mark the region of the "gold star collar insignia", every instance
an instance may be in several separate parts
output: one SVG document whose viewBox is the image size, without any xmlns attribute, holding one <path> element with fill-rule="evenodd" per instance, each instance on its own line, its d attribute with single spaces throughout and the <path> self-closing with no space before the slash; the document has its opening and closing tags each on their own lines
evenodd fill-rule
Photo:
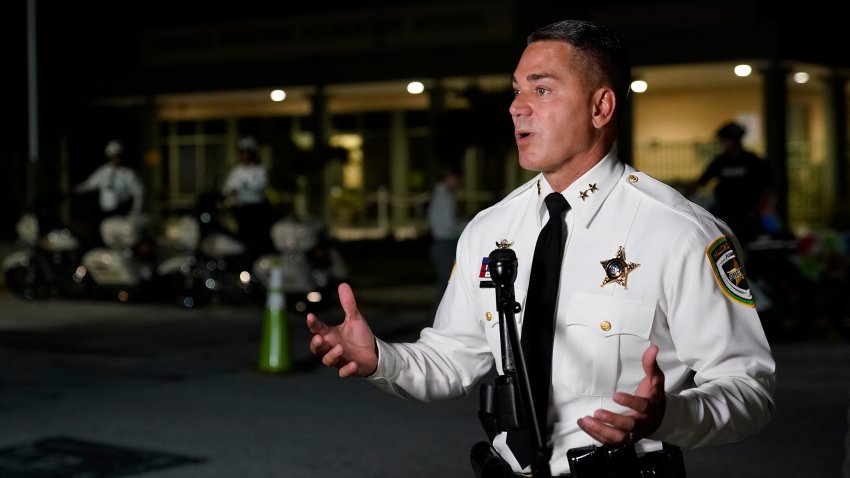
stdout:
<svg viewBox="0 0 850 478">
<path fill-rule="evenodd" d="M 626 262 L 624 248 L 620 246 L 616 256 L 614 258 L 600 262 L 605 272 L 605 277 L 600 287 L 603 287 L 611 282 L 615 282 L 623 286 L 627 290 L 627 282 L 628 274 L 641 265 L 639 264 Z"/>
<path fill-rule="evenodd" d="M 596 184 L 597 183 L 592 183 L 588 185 L 588 189 L 587 189 L 580 191 L 580 193 L 579 197 L 582 201 L 586 200 L 589 196 L 590 194 L 595 193 L 599 189 Z"/>
</svg>

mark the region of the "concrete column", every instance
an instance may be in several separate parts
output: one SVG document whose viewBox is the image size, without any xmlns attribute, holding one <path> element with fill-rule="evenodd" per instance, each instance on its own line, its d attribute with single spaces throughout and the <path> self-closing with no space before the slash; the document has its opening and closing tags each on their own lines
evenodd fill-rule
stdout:
<svg viewBox="0 0 850 478">
<path fill-rule="evenodd" d="M 38 63 L 36 25 L 36 0 L 27 0 L 27 50 L 28 80 L 28 143 L 29 161 L 25 164 L 26 172 L 26 206 L 33 206 L 36 198 L 42 191 L 39 179 L 42 175 L 39 169 L 40 159 L 40 142 L 39 131 L 40 127 L 39 114 L 39 96 L 37 67 Z"/>
<path fill-rule="evenodd" d="M 435 79 L 433 87 L 429 89 L 429 115 L 428 119 L 430 140 L 429 143 L 430 150 L 427 156 L 429 164 L 427 170 L 435 172 L 440 172 L 440 161 L 444 161 L 447 158 L 441 158 L 439 148 L 443 140 L 440 136 L 440 122 L 444 121 L 444 117 L 446 112 L 446 92 L 440 79 Z"/>
<path fill-rule="evenodd" d="M 390 187 L 390 195 L 395 199 L 391 201 L 392 208 L 391 215 L 392 227 L 398 227 L 406 224 L 409 219 L 409 188 L 408 184 L 410 159 L 408 143 L 406 135 L 404 111 L 393 111 L 391 115 L 390 136 L 390 162 L 391 166 Z"/>
<path fill-rule="evenodd" d="M 319 85 L 315 93 L 312 98 L 312 115 L 313 123 L 312 127 L 313 143 L 313 160 L 322 165 L 328 156 L 328 144 L 331 126 L 330 115 L 328 109 L 328 98 L 324 85 Z M 324 212 L 327 218 L 327 199 L 329 192 L 320 187 L 312 187 L 307 192 L 309 197 L 308 204 L 312 204 L 311 213 L 317 213 L 320 211 Z"/>
<path fill-rule="evenodd" d="M 836 201 L 831 205 L 832 215 L 831 222 L 835 223 L 837 219 L 840 224 L 831 224 L 835 227 L 845 228 L 849 226 L 846 219 L 841 220 L 840 216 L 850 212 L 850 190 L 847 183 L 850 178 L 848 174 L 848 152 L 847 145 L 848 141 L 847 126 L 847 97 L 845 88 L 848 80 L 848 75 L 835 72 L 824 79 L 827 87 L 826 103 L 827 145 L 827 166 L 832 174 L 827 176 L 833 182 L 829 186 L 834 193 L 832 197 Z"/>
<path fill-rule="evenodd" d="M 479 197 L 480 191 L 478 168 L 479 166 L 479 147 L 469 146 L 464 153 L 462 170 L 464 175 L 462 187 L 464 204 L 460 209 L 465 217 L 471 217 L 479 210 L 481 201 Z"/>
<path fill-rule="evenodd" d="M 787 110 L 788 96 L 786 80 L 789 69 L 778 63 L 774 63 L 761 70 L 763 80 L 765 140 L 766 157 L 770 164 L 773 175 L 777 213 L 783 222 L 788 225 L 788 172 L 787 149 Z"/>
<path fill-rule="evenodd" d="M 159 221 L 162 216 L 162 204 L 158 199 L 162 197 L 162 175 L 161 171 L 162 159 L 159 140 L 158 127 L 158 113 L 154 96 L 149 95 L 145 97 L 143 114 L 145 126 L 145 133 L 142 139 L 143 163 L 143 178 L 146 189 L 143 210 L 147 212 L 153 221 Z"/>
</svg>

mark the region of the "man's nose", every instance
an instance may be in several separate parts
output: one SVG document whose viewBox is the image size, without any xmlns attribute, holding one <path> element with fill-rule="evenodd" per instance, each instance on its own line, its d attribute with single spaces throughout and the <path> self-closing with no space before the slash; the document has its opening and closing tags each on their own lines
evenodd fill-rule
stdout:
<svg viewBox="0 0 850 478">
<path fill-rule="evenodd" d="M 524 97 L 521 93 L 517 93 L 511 103 L 509 108 L 509 112 L 512 117 L 523 115 L 528 115 L 530 111 L 528 104 L 524 99 Z"/>
</svg>

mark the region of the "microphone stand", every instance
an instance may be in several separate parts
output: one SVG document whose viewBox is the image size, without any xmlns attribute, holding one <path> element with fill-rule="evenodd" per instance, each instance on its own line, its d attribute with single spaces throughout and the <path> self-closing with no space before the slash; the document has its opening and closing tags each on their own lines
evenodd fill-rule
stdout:
<svg viewBox="0 0 850 478">
<path fill-rule="evenodd" d="M 517 276 L 516 255 L 512 249 L 500 247 L 491 252 L 488 261 L 491 278 L 495 285 L 497 306 L 500 323 L 500 341 L 502 349 L 503 369 L 504 374 L 514 373 L 518 378 L 525 415 L 531 423 L 531 433 L 533 452 L 531 467 L 533 477 L 544 478 L 552 478 L 549 463 L 552 451 L 546 446 L 546 442 L 537 417 L 539 412 L 546 414 L 547 410 L 537 411 L 535 407 L 527 369 L 514 314 L 520 311 L 520 305 L 515 299 L 513 284 Z"/>
</svg>

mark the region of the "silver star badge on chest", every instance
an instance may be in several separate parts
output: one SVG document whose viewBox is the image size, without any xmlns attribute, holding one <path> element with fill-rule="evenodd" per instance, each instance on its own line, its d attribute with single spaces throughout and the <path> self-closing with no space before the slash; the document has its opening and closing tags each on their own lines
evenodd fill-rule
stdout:
<svg viewBox="0 0 850 478">
<path fill-rule="evenodd" d="M 624 248 L 620 246 L 616 256 L 614 258 L 600 262 L 605 272 L 605 277 L 600 287 L 603 287 L 608 284 L 614 282 L 618 283 L 627 290 L 627 281 L 629 273 L 641 265 L 626 261 Z"/>
</svg>

